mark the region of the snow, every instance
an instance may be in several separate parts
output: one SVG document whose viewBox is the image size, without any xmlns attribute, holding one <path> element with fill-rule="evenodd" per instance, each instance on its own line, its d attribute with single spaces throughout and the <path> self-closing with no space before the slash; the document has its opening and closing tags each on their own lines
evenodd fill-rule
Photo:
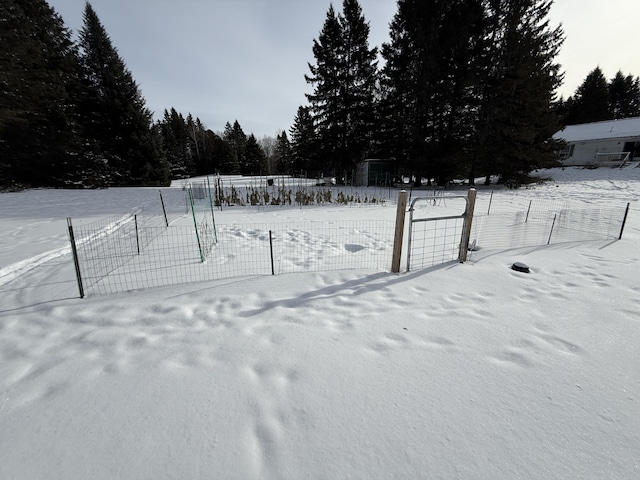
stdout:
<svg viewBox="0 0 640 480">
<path fill-rule="evenodd" d="M 640 137 L 640 117 L 629 118 L 596 122 L 567 126 L 555 134 L 553 138 L 559 140 L 561 139 L 569 143 L 593 140 L 612 139 L 631 137 Z"/>
<path fill-rule="evenodd" d="M 539 172 L 553 180 L 517 191 L 495 190 L 491 209 L 539 198 L 582 205 L 631 206 L 623 239 L 511 249 L 481 249 L 466 264 L 450 263 L 407 273 L 363 270 L 243 277 L 79 299 L 69 251 L 65 216 L 89 221 L 128 212 L 148 193 L 143 188 L 84 191 L 41 190 L 0 194 L 0 479 L 187 479 L 480 478 L 492 479 L 537 478 L 640 478 L 640 168 L 582 170 L 570 168 Z M 394 219 L 395 205 L 361 207 L 231 208 L 218 212 L 218 222 L 284 222 L 305 219 Z M 486 209 L 491 190 L 478 190 L 478 208 Z M 515 261 L 530 266 L 529 275 L 510 269 Z"/>
</svg>

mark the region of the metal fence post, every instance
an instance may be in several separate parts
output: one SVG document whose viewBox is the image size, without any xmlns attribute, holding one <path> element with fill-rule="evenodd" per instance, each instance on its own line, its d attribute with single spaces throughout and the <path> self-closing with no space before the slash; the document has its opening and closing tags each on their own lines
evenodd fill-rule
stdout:
<svg viewBox="0 0 640 480">
<path fill-rule="evenodd" d="M 552 235 L 556 221 L 557 217 L 557 212 L 554 216 L 552 224 L 551 229 L 548 240 L 547 245 L 549 245 L 551 240 Z"/>
<path fill-rule="evenodd" d="M 214 240 L 216 244 L 218 242 L 216 225 L 214 211 L 214 204 L 211 191 L 211 187 L 209 178 L 207 175 L 207 182 L 210 206 L 213 225 L 213 228 Z"/>
<path fill-rule="evenodd" d="M 626 209 L 624 215 L 620 231 L 618 239 L 620 240 L 622 237 L 628 215 L 629 210 L 630 206 L 630 203 L 627 203 Z"/>
<path fill-rule="evenodd" d="M 137 215 L 134 215 L 135 230 L 136 236 L 137 250 L 137 254 L 140 255 L 140 249 L 139 232 L 138 228 Z"/>
<path fill-rule="evenodd" d="M 271 269 L 271 274 L 274 275 L 275 275 L 274 265 L 273 246 L 272 236 L 272 232 L 273 231 L 269 230 L 269 239 L 270 249 Z"/>
<path fill-rule="evenodd" d="M 400 269 L 400 265 L 404 230 L 404 226 L 406 214 L 407 196 L 408 196 L 406 190 L 401 190 L 398 195 L 394 242 L 393 251 L 391 273 L 399 273 Z"/>
<path fill-rule="evenodd" d="M 68 230 L 71 246 L 74 264 L 77 280 L 79 290 L 80 298 L 84 298 L 84 291 L 82 282 L 77 249 L 71 219 L 70 217 L 67 217 Z"/>
<path fill-rule="evenodd" d="M 193 194 L 191 188 L 189 188 L 189 198 L 191 207 L 192 215 L 194 223 L 195 231 L 201 262 L 204 263 L 205 257 L 203 250 L 199 233 L 198 223 L 197 222 L 194 203 L 193 198 Z"/>
<path fill-rule="evenodd" d="M 162 193 L 163 192 L 159 191 L 160 198 L 164 216 L 165 220 L 165 223 L 168 228 L 169 224 L 167 216 L 164 202 L 163 198 Z"/>
</svg>

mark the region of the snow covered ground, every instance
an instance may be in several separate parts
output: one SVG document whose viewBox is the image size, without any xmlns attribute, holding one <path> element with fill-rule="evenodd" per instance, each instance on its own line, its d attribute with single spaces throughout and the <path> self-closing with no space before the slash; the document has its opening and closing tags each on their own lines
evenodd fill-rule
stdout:
<svg viewBox="0 0 640 480">
<path fill-rule="evenodd" d="M 586 170 L 558 169 L 539 173 L 554 180 L 518 191 L 495 190 L 493 205 L 520 205 L 534 199 L 631 208 L 622 240 L 559 244 L 515 249 L 481 249 L 465 264 L 452 263 L 408 273 L 366 270 L 245 277 L 79 299 L 68 246 L 65 216 L 88 221 L 127 212 L 145 198 L 145 188 L 86 191 L 43 190 L 0 194 L 0 479 L 336 479 L 341 478 L 640 479 L 640 168 Z M 230 208 L 216 214 L 218 223 L 313 219 L 394 219 L 395 205 L 358 207 Z M 508 267 L 516 260 L 530 265 L 531 274 L 517 273 Z M 490 191 L 479 189 L 479 206 L 487 208 Z"/>
</svg>

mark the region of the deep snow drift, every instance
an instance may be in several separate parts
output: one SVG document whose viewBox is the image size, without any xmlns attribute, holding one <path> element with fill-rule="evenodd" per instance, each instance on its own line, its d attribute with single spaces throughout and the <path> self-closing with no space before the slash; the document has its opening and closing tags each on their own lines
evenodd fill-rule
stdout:
<svg viewBox="0 0 640 480">
<path fill-rule="evenodd" d="M 118 189 L 90 192 L 46 191 L 0 194 L 0 479 L 128 479 L 471 478 L 640 478 L 640 168 L 584 170 L 570 169 L 541 172 L 554 180 L 524 190 L 494 192 L 493 202 L 506 204 L 541 198 L 610 206 L 632 205 L 621 241 L 572 243 L 506 250 L 483 248 L 467 261 L 397 275 L 382 271 L 346 271 L 238 278 L 78 299 L 64 217 L 98 218 L 131 210 L 145 189 Z M 219 213 L 219 223 L 313 218 L 395 218 L 395 205 L 301 209 L 228 209 Z M 532 268 L 530 275 L 510 270 L 513 261 L 523 261 Z M 487 202 L 489 191 L 479 191 L 479 202 Z"/>
</svg>

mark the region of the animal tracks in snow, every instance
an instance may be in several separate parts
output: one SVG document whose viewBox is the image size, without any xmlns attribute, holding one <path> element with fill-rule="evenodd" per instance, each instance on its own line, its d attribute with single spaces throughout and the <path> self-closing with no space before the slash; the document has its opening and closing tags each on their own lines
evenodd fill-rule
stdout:
<svg viewBox="0 0 640 480">
<path fill-rule="evenodd" d="M 276 364 L 259 363 L 243 367 L 241 373 L 250 384 L 254 400 L 250 401 L 250 417 L 247 421 L 246 427 L 247 447 L 246 451 L 251 468 L 256 478 L 263 478 L 266 474 L 278 476 L 280 457 L 283 449 L 282 444 L 286 437 L 286 433 L 291 421 L 290 414 L 292 402 L 290 398 L 292 386 L 299 380 L 299 373 L 296 368 Z"/>
<path fill-rule="evenodd" d="M 494 354 L 489 356 L 490 361 L 502 366 L 532 367 L 552 359 L 551 355 L 556 355 L 569 356 L 578 358 L 584 355 L 583 349 L 576 344 L 560 336 L 541 330 L 533 332 L 529 337 L 515 342 L 502 350 Z"/>
<path fill-rule="evenodd" d="M 393 351 L 411 350 L 440 351 L 454 352 L 458 350 L 455 342 L 443 336 L 431 335 L 424 337 L 411 334 L 408 331 L 403 334 L 388 332 L 378 337 L 366 347 L 366 350 L 372 352 L 380 354 L 389 353 Z"/>
</svg>

